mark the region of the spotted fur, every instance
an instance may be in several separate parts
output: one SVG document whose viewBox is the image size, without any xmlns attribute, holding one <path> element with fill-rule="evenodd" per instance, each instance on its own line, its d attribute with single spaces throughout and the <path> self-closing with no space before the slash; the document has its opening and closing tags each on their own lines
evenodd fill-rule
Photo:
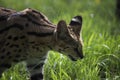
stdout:
<svg viewBox="0 0 120 80">
<path fill-rule="evenodd" d="M 82 58 L 83 58 L 82 45 L 82 41 L 80 33 L 82 25 L 82 17 L 80 16 L 75 16 L 71 21 L 69 25 L 68 26 L 64 20 L 59 21 L 57 25 L 52 24 L 45 15 L 35 10 L 29 8 L 19 12 L 17 12 L 14 10 L 4 8 L 0 7 L 0 51 L 0 75 L 7 69 L 11 67 L 12 64 L 15 64 L 19 62 L 24 61 L 27 63 L 28 70 L 30 71 L 31 75 L 31 80 L 42 80 L 43 78 L 42 71 L 45 59 L 46 59 L 48 51 L 50 50 L 54 50 L 59 52 L 67 56 L 72 60 L 76 60 Z"/>
</svg>

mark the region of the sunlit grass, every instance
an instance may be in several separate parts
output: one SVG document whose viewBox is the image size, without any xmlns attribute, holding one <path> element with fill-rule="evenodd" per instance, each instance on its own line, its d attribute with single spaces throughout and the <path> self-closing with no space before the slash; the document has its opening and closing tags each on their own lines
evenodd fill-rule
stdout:
<svg viewBox="0 0 120 80">
<path fill-rule="evenodd" d="M 72 61 L 68 58 L 63 55 L 62 55 L 57 52 L 51 51 L 49 55 L 45 65 L 44 76 L 45 80 L 101 80 L 105 79 L 112 80 L 120 80 L 120 34 L 120 25 L 118 21 L 116 19 L 114 14 L 115 10 L 115 0 L 114 1 L 110 0 L 103 0 L 105 1 L 99 0 L 90 0 L 92 1 L 86 0 L 51 0 L 39 0 L 34 1 L 32 0 L 22 0 L 18 2 L 17 0 L 10 0 L 12 1 L 5 0 L 1 0 L 1 5 L 7 7 L 19 10 L 29 7 L 33 8 L 42 12 L 54 23 L 55 23 L 56 25 L 59 20 L 63 19 L 69 24 L 70 21 L 73 16 L 78 15 L 82 15 L 83 17 L 83 28 L 82 33 L 84 44 L 84 48 L 83 48 L 85 56 L 85 58 L 81 60 L 79 60 L 75 62 Z M 3 75 L 2 80 L 7 80 L 11 78 L 12 75 L 12 80 L 24 80 L 28 79 L 28 75 L 26 71 L 25 66 L 22 69 L 19 65 L 12 68 L 15 68 L 9 71 L 11 72 L 6 73 Z M 22 77 L 20 73 L 21 69 L 27 74 L 23 74 L 24 78 Z"/>
</svg>

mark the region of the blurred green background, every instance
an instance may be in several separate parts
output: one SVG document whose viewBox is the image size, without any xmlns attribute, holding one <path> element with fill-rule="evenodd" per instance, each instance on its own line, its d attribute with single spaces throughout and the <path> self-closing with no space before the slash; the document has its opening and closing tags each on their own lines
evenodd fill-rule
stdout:
<svg viewBox="0 0 120 80">
<path fill-rule="evenodd" d="M 68 25 L 71 19 L 71 18 L 77 15 L 81 15 L 83 18 L 82 35 L 84 43 L 84 51 L 85 57 L 84 59 L 73 62 L 66 57 L 64 56 L 59 55 L 58 52 L 51 51 L 49 55 L 47 63 L 45 65 L 45 69 L 44 76 L 45 80 L 120 80 L 120 30 L 120 21 L 118 17 L 116 15 L 116 0 L 0 0 L 0 6 L 17 10 L 18 11 L 22 10 L 26 8 L 31 8 L 39 11 L 43 13 L 55 24 L 60 20 L 65 20 Z M 17 67 L 13 67 L 15 73 L 9 72 L 4 77 L 3 75 L 2 80 L 8 80 L 9 76 L 13 76 L 13 80 L 26 80 L 26 76 L 24 79 L 21 79 L 21 75 L 19 73 L 15 72 L 20 69 L 18 63 Z M 15 77 L 17 76 L 15 75 L 20 75 L 20 76 Z"/>
</svg>

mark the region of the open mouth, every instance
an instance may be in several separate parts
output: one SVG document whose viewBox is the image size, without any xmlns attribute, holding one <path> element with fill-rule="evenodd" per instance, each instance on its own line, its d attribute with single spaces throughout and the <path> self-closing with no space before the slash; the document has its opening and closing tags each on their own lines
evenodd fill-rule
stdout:
<svg viewBox="0 0 120 80">
<path fill-rule="evenodd" d="M 78 60 L 74 58 L 70 55 L 68 55 L 71 60 L 73 61 L 77 61 Z"/>
</svg>

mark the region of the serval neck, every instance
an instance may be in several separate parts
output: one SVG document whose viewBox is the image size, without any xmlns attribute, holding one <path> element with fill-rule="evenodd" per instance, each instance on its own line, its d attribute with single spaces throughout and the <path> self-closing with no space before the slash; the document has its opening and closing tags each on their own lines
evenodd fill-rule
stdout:
<svg viewBox="0 0 120 80">
<path fill-rule="evenodd" d="M 48 51 L 51 50 L 57 50 L 54 48 L 58 45 L 57 44 L 55 33 L 55 28 L 51 28 L 53 29 L 49 29 L 48 32 L 46 29 L 46 32 L 42 33 L 30 31 L 30 33 L 29 31 L 27 35 L 29 39 L 28 38 L 29 51 L 33 52 L 31 53 L 36 53 L 37 54 L 38 52 L 38 56 L 41 51 L 41 56 L 43 53 L 43 57 L 45 55 L 46 56 Z"/>
</svg>

